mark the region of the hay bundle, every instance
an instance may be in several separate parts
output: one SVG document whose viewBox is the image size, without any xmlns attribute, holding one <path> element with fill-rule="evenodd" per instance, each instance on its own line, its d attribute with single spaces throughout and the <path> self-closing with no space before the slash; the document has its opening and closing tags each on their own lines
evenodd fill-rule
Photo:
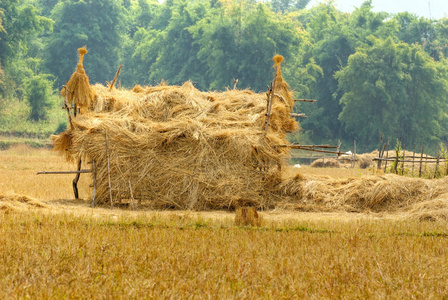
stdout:
<svg viewBox="0 0 448 300">
<path fill-rule="evenodd" d="M 17 211 L 26 210 L 37 208 L 45 208 L 48 206 L 36 199 L 28 196 L 15 194 L 13 192 L 8 194 L 0 194 L 0 212 L 8 213 L 13 211 Z"/>
<path fill-rule="evenodd" d="M 297 127 L 295 120 L 284 112 L 290 110 L 286 103 L 276 103 L 272 109 L 272 126 L 267 135 L 263 129 L 266 111 L 266 95 L 246 90 L 231 90 L 223 92 L 201 92 L 188 82 L 181 86 L 135 87 L 133 91 L 110 89 L 101 85 L 92 86 L 96 96 L 90 104 L 88 112 L 73 118 L 73 128 L 53 138 L 54 148 L 72 160 L 82 157 L 84 162 L 95 160 L 97 168 L 97 200 L 101 203 L 109 203 L 108 164 L 109 160 L 113 201 L 132 198 L 152 207 L 164 207 L 188 209 L 233 208 L 240 206 L 269 207 L 273 205 L 276 186 L 281 182 L 281 175 L 277 171 L 288 154 L 288 149 L 275 146 L 286 144 L 285 132 Z"/>
<path fill-rule="evenodd" d="M 84 55 L 88 53 L 86 47 L 78 48 L 79 56 L 79 60 L 76 71 L 72 75 L 66 86 L 62 89 L 61 94 L 63 97 L 67 97 L 68 102 L 75 105 L 75 108 L 79 108 L 81 113 L 86 113 L 89 107 L 95 96 L 95 92 L 92 88 L 89 83 L 89 79 L 85 72 L 83 65 L 83 61 Z"/>
<path fill-rule="evenodd" d="M 234 222 L 236 226 L 246 226 L 250 225 L 251 226 L 258 227 L 261 225 L 262 221 L 255 208 L 253 207 L 240 207 L 236 209 L 235 214 L 235 222 Z"/>
<path fill-rule="evenodd" d="M 318 168 L 338 168 L 339 166 L 339 161 L 333 158 L 321 158 L 315 160 L 311 163 L 311 167 Z"/>
</svg>

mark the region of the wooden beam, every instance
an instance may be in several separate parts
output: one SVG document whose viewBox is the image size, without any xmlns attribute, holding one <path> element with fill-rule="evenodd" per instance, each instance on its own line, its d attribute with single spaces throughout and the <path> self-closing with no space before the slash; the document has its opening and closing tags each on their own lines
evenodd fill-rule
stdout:
<svg viewBox="0 0 448 300">
<path fill-rule="evenodd" d="M 294 102 L 316 102 L 316 100 L 312 99 L 294 99 Z"/>
<path fill-rule="evenodd" d="M 43 175 L 50 174 L 71 174 L 88 173 L 92 173 L 92 170 L 88 169 L 84 169 L 86 170 L 72 171 L 45 171 L 37 172 L 36 175 L 45 174 Z"/>
</svg>

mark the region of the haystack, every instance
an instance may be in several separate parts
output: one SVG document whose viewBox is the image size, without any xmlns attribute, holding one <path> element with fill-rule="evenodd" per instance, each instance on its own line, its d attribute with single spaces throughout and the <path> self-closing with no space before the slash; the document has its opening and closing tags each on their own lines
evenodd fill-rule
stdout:
<svg viewBox="0 0 448 300">
<path fill-rule="evenodd" d="M 73 126 L 53 139 L 54 149 L 65 155 L 68 160 L 75 161 L 80 157 L 85 164 L 95 161 L 97 185 L 96 203 L 109 203 L 111 194 L 114 202 L 132 200 L 154 208 L 209 209 L 251 206 L 260 208 L 272 206 L 278 193 L 276 188 L 281 181 L 280 169 L 288 153 L 288 149 L 276 146 L 287 144 L 286 133 L 298 128 L 297 122 L 290 116 L 293 100 L 281 75 L 280 58 L 276 56 L 275 65 L 277 71 L 275 89 L 276 98 L 273 104 L 267 134 L 264 129 L 266 118 L 267 99 L 265 94 L 258 94 L 248 90 L 230 90 L 223 92 L 200 92 L 190 81 L 181 86 L 162 85 L 151 87 L 136 86 L 133 90 L 110 89 L 98 84 L 90 87 L 93 92 L 73 94 L 74 101 L 82 108 L 81 113 L 72 119 Z"/>
</svg>

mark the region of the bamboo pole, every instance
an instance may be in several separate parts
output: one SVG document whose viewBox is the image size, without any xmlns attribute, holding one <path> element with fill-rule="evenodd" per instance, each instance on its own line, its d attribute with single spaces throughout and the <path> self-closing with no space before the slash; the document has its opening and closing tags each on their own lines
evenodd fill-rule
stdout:
<svg viewBox="0 0 448 300">
<path fill-rule="evenodd" d="M 120 65 L 111 84 L 110 83 L 109 89 L 112 90 L 114 86 L 118 76 L 119 76 L 122 66 L 123 65 Z"/>
<path fill-rule="evenodd" d="M 93 189 L 92 196 L 91 207 L 93 208 L 95 205 L 95 198 L 97 185 L 96 178 L 96 162 L 94 159 L 92 162 L 93 184 Z"/>
<path fill-rule="evenodd" d="M 110 162 L 109 149 L 108 136 L 106 131 L 106 153 L 107 157 L 108 175 L 108 181 L 110 196 L 111 209 L 113 209 L 113 205 L 112 192 L 111 185 L 110 168 Z"/>
<path fill-rule="evenodd" d="M 437 178 L 439 167 L 439 162 L 440 154 L 440 150 L 438 153 L 436 165 L 434 174 L 434 178 Z"/>
<path fill-rule="evenodd" d="M 422 148 L 420 161 L 419 176 L 420 177 L 421 177 L 422 169 L 423 154 L 424 152 L 424 147 L 422 144 Z"/>
<path fill-rule="evenodd" d="M 294 102 L 316 102 L 316 100 L 312 99 L 294 99 Z"/>
<path fill-rule="evenodd" d="M 412 164 L 412 177 L 414 174 L 414 169 L 415 153 L 416 146 L 415 143 L 413 149 Z"/>
<path fill-rule="evenodd" d="M 277 75 L 275 75 L 273 83 L 271 83 L 271 86 L 270 91 L 268 95 L 268 103 L 267 112 L 266 116 L 267 116 L 265 123 L 265 134 L 266 136 L 269 126 L 269 121 L 270 119 L 272 106 L 274 93 L 275 89 L 275 85 L 276 77 Z M 277 74 L 277 67 L 275 70 L 276 74 Z"/>
<path fill-rule="evenodd" d="M 372 160 L 376 161 L 380 160 L 385 161 L 396 161 L 396 158 L 382 158 L 376 157 Z M 423 160 L 422 163 L 432 164 L 436 164 L 437 162 L 438 161 L 428 160 Z M 398 159 L 399 163 L 406 162 L 412 163 L 411 162 L 414 160 L 410 160 L 404 159 L 406 160 Z M 448 160 L 446 160 L 440 159 L 439 162 L 448 162 Z"/>
<path fill-rule="evenodd" d="M 383 137 L 383 133 L 381 133 L 380 138 L 379 154 L 380 159 L 382 156 L 381 150 L 382 150 Z M 383 161 L 379 160 L 378 161 L 377 169 L 379 170 L 381 167 L 381 162 Z"/>
<path fill-rule="evenodd" d="M 41 171 L 36 173 L 36 175 L 40 175 L 42 174 L 46 175 L 51 174 L 70 174 L 87 173 L 92 173 L 92 170 L 88 169 L 84 169 L 86 170 L 72 171 Z"/>
<path fill-rule="evenodd" d="M 405 150 L 405 146 L 403 143 L 403 160 L 401 166 L 401 175 L 404 175 L 404 167 L 406 166 L 404 166 Z"/>
<path fill-rule="evenodd" d="M 390 141 L 390 136 L 388 139 L 387 146 L 386 155 L 386 159 L 389 159 L 388 158 L 389 149 Z M 387 168 L 387 160 L 386 161 L 384 169 L 384 173 L 386 174 Z"/>
</svg>

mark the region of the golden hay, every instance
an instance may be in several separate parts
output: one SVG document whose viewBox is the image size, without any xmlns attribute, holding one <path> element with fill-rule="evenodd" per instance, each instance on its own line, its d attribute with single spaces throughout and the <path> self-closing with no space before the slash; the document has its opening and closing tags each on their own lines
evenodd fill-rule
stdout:
<svg viewBox="0 0 448 300">
<path fill-rule="evenodd" d="M 45 208 L 48 206 L 36 199 L 28 196 L 14 194 L 13 192 L 9 194 L 0 194 L 0 212 L 8 213 L 12 211 L 28 210 L 34 208 Z"/>
<path fill-rule="evenodd" d="M 177 208 L 187 209 L 234 208 L 239 206 L 272 207 L 275 200 L 277 185 L 282 181 L 278 171 L 288 155 L 288 149 L 275 146 L 287 144 L 286 133 L 299 127 L 290 115 L 291 109 L 289 104 L 275 98 L 270 121 L 271 125 L 266 135 L 264 128 L 266 117 L 266 95 L 246 90 L 230 90 L 223 92 L 201 92 L 194 87 L 190 81 L 181 86 L 134 87 L 134 91 L 113 89 L 98 85 L 93 86 L 96 96 L 90 103 L 89 110 L 73 118 L 73 128 L 53 138 L 54 149 L 67 156 L 68 160 L 76 161 L 81 156 L 84 163 L 96 161 L 98 182 L 96 198 L 99 203 L 109 203 L 108 161 L 109 157 L 113 201 L 133 198 L 150 207 Z M 276 88 L 276 92 L 286 99 L 289 95 Z M 277 74 L 276 81 L 283 81 L 281 74 Z"/>
<path fill-rule="evenodd" d="M 235 214 L 235 225 L 238 226 L 246 226 L 250 225 L 251 226 L 257 227 L 261 226 L 261 218 L 254 207 L 240 207 L 236 209 Z"/>
<path fill-rule="evenodd" d="M 62 89 L 61 94 L 63 97 L 67 97 L 68 103 L 74 103 L 75 107 L 79 108 L 81 113 L 86 113 L 89 107 L 95 96 L 95 92 L 92 88 L 89 83 L 89 79 L 85 72 L 83 65 L 83 59 L 84 55 L 88 53 L 86 47 L 77 49 L 80 55 L 79 60 L 76 71 L 72 75 L 66 86 Z"/>
<path fill-rule="evenodd" d="M 317 159 L 311 163 L 311 167 L 318 168 L 337 168 L 339 167 L 339 163 L 336 159 L 332 158 L 319 158 L 321 159 Z"/>
</svg>

